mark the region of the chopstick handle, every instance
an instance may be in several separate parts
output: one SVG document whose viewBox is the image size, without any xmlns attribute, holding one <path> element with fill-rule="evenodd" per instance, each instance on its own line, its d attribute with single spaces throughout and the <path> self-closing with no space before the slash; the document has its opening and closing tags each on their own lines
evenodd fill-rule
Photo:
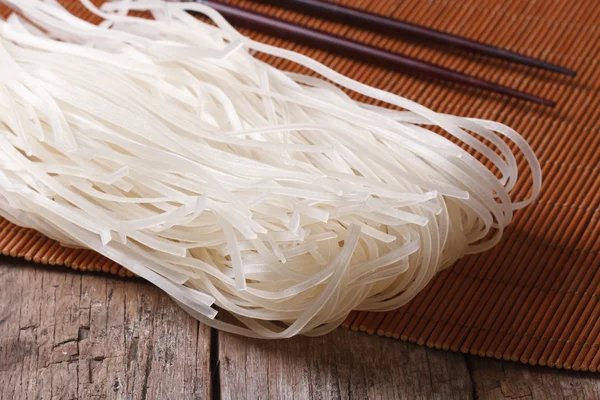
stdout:
<svg viewBox="0 0 600 400">
<path fill-rule="evenodd" d="M 398 68 L 411 70 L 418 74 L 471 86 L 511 96 L 551 107 L 556 104 L 552 101 L 514 89 L 483 80 L 470 75 L 455 71 L 426 62 L 367 45 L 351 40 L 289 22 L 277 19 L 233 6 L 208 0 L 203 0 L 202 3 L 210 6 L 222 14 L 231 24 L 241 27 L 247 28 L 278 37 L 339 54 L 362 61 L 394 69 Z"/>
<path fill-rule="evenodd" d="M 408 22 L 402 21 L 354 8 L 319 0 L 257 0 L 257 1 L 282 7 L 313 15 L 324 19 L 338 21 L 349 25 L 388 35 L 394 34 L 399 35 L 406 35 L 458 48 L 472 52 L 525 65 L 531 66 L 568 75 L 575 76 L 576 72 L 561 66 L 501 48 Z"/>
</svg>

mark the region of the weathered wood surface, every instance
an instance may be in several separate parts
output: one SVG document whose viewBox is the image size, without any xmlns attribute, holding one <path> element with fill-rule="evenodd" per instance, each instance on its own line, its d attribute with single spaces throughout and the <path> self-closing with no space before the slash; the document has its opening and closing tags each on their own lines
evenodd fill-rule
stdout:
<svg viewBox="0 0 600 400">
<path fill-rule="evenodd" d="M 372 337 L 356 332 L 339 330 L 320 338 L 298 338 L 282 341 L 262 341 L 214 332 L 187 316 L 166 296 L 150 285 L 142 282 L 33 266 L 0 258 L 0 399 L 284 399 L 394 399 L 398 398 L 421 399 L 527 399 L 600 398 L 600 376 L 595 374 L 578 374 L 438 351 L 395 340 Z"/>
<path fill-rule="evenodd" d="M 373 337 L 360 333 L 340 329 L 326 336 L 314 338 L 301 337 L 278 341 L 255 340 L 224 333 L 219 334 L 220 389 L 223 399 L 254 399 L 256 393 L 261 393 L 265 399 L 432 399 L 469 399 L 472 393 L 472 385 L 466 363 L 462 354 L 438 351 L 396 340 Z"/>
<path fill-rule="evenodd" d="M 6 260 L 0 260 L 0 395 L 1 399 L 133 399 L 210 398 L 209 356 L 210 352 L 210 330 L 185 314 L 170 299 L 148 284 L 137 281 L 127 281 L 99 276 L 14 264 L 9 266 Z"/>
<path fill-rule="evenodd" d="M 514 399 L 527 400 L 565 399 L 572 400 L 588 400 L 600 398 L 600 377 L 597 373 L 565 371 L 544 367 L 534 367 L 524 364 L 470 356 L 467 361 L 475 387 L 477 398 L 483 400 L 510 400 Z"/>
</svg>

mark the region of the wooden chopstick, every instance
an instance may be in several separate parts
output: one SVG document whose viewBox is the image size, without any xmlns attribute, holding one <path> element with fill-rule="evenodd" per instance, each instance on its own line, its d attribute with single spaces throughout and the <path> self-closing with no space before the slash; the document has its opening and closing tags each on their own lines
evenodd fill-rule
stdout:
<svg viewBox="0 0 600 400">
<path fill-rule="evenodd" d="M 213 8 L 223 15 L 231 24 L 251 29 L 292 41 L 326 50 L 366 62 L 392 68 L 399 68 L 411 70 L 419 74 L 454 82 L 518 98 L 551 107 L 555 105 L 553 101 L 481 79 L 470 75 L 455 71 L 413 58 L 395 53 L 307 27 L 278 19 L 230 5 L 209 0 L 201 0 L 200 2 Z"/>
<path fill-rule="evenodd" d="M 336 21 L 386 35 L 403 35 L 428 41 L 459 48 L 475 53 L 560 73 L 571 76 L 575 76 L 576 72 L 570 69 L 518 53 L 430 28 L 404 21 L 398 20 L 362 10 L 325 1 L 317 0 L 255 0 L 261 2 L 266 3 L 312 15 L 322 18 Z"/>
</svg>

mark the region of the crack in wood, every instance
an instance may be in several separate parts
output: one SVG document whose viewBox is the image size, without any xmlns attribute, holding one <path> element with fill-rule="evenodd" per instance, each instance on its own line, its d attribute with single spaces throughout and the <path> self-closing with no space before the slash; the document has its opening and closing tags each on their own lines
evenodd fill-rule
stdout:
<svg viewBox="0 0 600 400">
<path fill-rule="evenodd" d="M 143 380 L 141 395 L 141 399 L 144 400 L 146 399 L 148 386 L 148 381 L 150 374 L 152 370 L 152 357 L 148 356 L 146 362 Z M 149 347 L 147 352 L 149 355 L 152 354 L 153 347 L 152 343 L 149 343 Z"/>
<path fill-rule="evenodd" d="M 221 397 L 220 365 L 219 350 L 219 337 L 218 332 L 215 328 L 211 328 L 210 333 L 210 343 L 211 345 L 210 350 L 209 363 L 210 367 L 211 387 L 211 398 L 214 400 L 219 400 Z"/>
</svg>

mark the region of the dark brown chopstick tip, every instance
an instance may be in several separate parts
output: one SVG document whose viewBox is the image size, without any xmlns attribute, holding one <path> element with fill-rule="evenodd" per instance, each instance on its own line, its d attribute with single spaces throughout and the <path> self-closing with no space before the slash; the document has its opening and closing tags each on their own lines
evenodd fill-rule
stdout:
<svg viewBox="0 0 600 400">
<path fill-rule="evenodd" d="M 540 104 L 553 108 L 556 106 L 556 102 L 554 101 L 542 98 L 539 99 L 541 99 Z"/>
<path fill-rule="evenodd" d="M 531 102 L 552 108 L 556 106 L 556 102 L 555 101 L 544 98 L 538 96 L 523 92 L 512 89 L 507 90 L 509 91 L 498 91 L 498 92 L 525 100 Z M 503 87 L 502 89 L 508 89 Z"/>
<path fill-rule="evenodd" d="M 573 77 L 577 76 L 577 72 L 574 70 L 557 65 L 556 64 L 544 63 L 543 65 L 539 65 L 540 68 L 544 68 L 544 69 L 562 74 Z"/>
</svg>

